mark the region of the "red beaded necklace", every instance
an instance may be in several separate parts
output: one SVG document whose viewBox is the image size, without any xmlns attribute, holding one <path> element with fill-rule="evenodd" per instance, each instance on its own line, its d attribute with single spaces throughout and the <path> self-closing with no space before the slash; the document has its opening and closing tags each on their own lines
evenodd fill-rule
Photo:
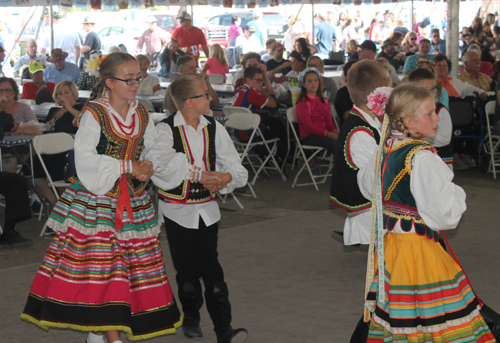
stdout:
<svg viewBox="0 0 500 343">
<path fill-rule="evenodd" d="M 132 122 L 130 126 L 125 125 L 120 122 L 119 118 L 118 118 L 113 114 L 116 124 L 117 123 L 120 130 L 124 135 L 132 135 L 135 130 L 136 122 L 136 117 L 135 113 L 136 112 L 132 113 Z M 129 133 L 126 132 L 129 131 Z"/>
</svg>

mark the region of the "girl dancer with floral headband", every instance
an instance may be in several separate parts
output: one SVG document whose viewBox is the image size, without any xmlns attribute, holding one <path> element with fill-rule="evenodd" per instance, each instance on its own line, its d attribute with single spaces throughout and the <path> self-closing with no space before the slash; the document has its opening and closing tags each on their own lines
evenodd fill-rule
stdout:
<svg viewBox="0 0 500 343">
<path fill-rule="evenodd" d="M 496 341 L 480 313 L 480 305 L 462 268 L 448 255 L 439 242 L 439 231 L 455 228 L 466 208 L 465 193 L 462 188 L 452 183 L 453 173 L 437 154 L 435 149 L 420 138 L 431 138 L 436 135 L 439 119 L 435 111 L 436 106 L 433 94 L 423 87 L 411 84 L 396 88 L 389 97 L 378 89 L 371 96 L 383 109 L 385 101 L 380 100 L 388 99 L 379 150 L 374 168 L 365 168 L 360 175 L 360 190 L 366 198 L 373 198 L 371 243 L 369 251 L 365 321 L 370 318 L 367 343 L 400 342 L 424 343 L 432 342 L 467 342 L 490 343 Z"/>
<path fill-rule="evenodd" d="M 75 159 L 78 178 L 61 196 L 47 223 L 56 233 L 33 283 L 22 318 L 44 328 L 66 328 L 89 332 L 87 343 L 104 342 L 104 331 L 110 343 L 120 342 L 120 331 L 124 331 L 128 339 L 133 341 L 174 333 L 181 324 L 181 317 L 168 282 L 159 240 L 160 226 L 151 200 L 144 189 L 144 183 L 152 174 L 157 162 L 147 153 L 154 142 L 154 125 L 145 107 L 134 100 L 140 81 L 140 73 L 137 62 L 132 55 L 122 53 L 112 53 L 103 60 L 99 70 L 101 81 L 94 89 L 89 102 L 80 114 L 78 121 L 79 129 L 75 138 Z"/>
</svg>

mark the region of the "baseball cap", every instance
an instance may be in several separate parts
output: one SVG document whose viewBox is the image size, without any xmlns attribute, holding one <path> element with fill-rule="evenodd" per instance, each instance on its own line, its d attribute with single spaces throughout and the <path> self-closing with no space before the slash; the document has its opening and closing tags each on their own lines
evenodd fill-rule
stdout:
<svg viewBox="0 0 500 343">
<path fill-rule="evenodd" d="M 36 62 L 32 62 L 29 66 L 29 72 L 33 74 L 41 70 L 43 71 L 44 69 L 44 67 L 42 63 L 35 61 Z"/>
<path fill-rule="evenodd" d="M 96 23 L 94 18 L 90 16 L 89 16 L 85 17 L 85 18 L 83 22 L 83 24 L 94 24 Z"/>
<path fill-rule="evenodd" d="M 248 25 L 244 28 L 247 30 L 252 33 L 255 32 L 255 27 L 252 25 Z"/>
<path fill-rule="evenodd" d="M 359 47 L 362 49 L 373 50 L 371 51 L 376 52 L 377 50 L 376 46 L 374 42 L 369 40 L 365 40 Z"/>
<path fill-rule="evenodd" d="M 257 18 L 261 17 L 262 16 L 261 13 L 257 12 L 258 11 L 253 11 L 252 16 L 254 19 Z"/>
<path fill-rule="evenodd" d="M 153 23 L 158 21 L 157 17 L 152 15 L 150 15 L 149 17 L 148 15 L 146 22 L 149 23 Z"/>
<path fill-rule="evenodd" d="M 183 13 L 177 16 L 177 20 L 178 18 L 181 22 L 185 20 L 192 20 L 192 18 L 190 14 L 186 12 L 183 12 Z"/>
</svg>

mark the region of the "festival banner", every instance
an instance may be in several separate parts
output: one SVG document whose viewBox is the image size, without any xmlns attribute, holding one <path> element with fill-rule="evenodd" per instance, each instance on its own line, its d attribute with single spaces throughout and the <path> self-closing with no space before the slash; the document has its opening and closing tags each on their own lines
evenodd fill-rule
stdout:
<svg viewBox="0 0 500 343">
<path fill-rule="evenodd" d="M 247 0 L 247 8 L 255 8 L 257 3 L 256 1 L 258 0 Z"/>
<path fill-rule="evenodd" d="M 279 6 L 279 0 L 271 0 L 270 2 L 270 6 L 273 7 Z"/>
<path fill-rule="evenodd" d="M 107 10 L 115 10 L 116 6 L 116 0 L 103 0 L 104 9 Z"/>
<path fill-rule="evenodd" d="M 140 0 L 131 0 L 130 5 L 132 10 L 133 9 L 141 9 L 142 3 L 142 1 Z"/>
<path fill-rule="evenodd" d="M 98 9 L 100 10 L 102 6 L 102 4 L 101 0 L 90 0 L 90 4 L 92 9 Z"/>
<path fill-rule="evenodd" d="M 214 7 L 218 7 L 222 6 L 223 2 L 222 0 L 211 0 L 211 5 Z"/>
<path fill-rule="evenodd" d="M 75 7 L 78 8 L 83 9 L 87 9 L 88 5 L 87 0 L 75 0 Z"/>
<path fill-rule="evenodd" d="M 246 2 L 246 0 L 235 0 L 233 1 L 232 1 L 235 5 L 236 8 L 245 8 Z M 226 0 L 223 1 L 226 2 Z M 226 7 L 228 6 L 223 6 Z"/>
<path fill-rule="evenodd" d="M 73 7 L 73 0 L 61 0 L 60 3 L 61 6 L 68 7 Z"/>
<path fill-rule="evenodd" d="M 154 6 L 154 0 L 144 0 L 144 4 L 145 8 L 155 7 Z"/>
<path fill-rule="evenodd" d="M 258 3 L 259 7 L 269 7 L 269 0 L 258 0 Z"/>
<path fill-rule="evenodd" d="M 285 5 L 289 5 L 291 4 L 291 0 L 280 0 L 280 4 Z"/>
<path fill-rule="evenodd" d="M 119 9 L 128 9 L 129 5 L 129 0 L 117 0 L 117 4 Z"/>
</svg>

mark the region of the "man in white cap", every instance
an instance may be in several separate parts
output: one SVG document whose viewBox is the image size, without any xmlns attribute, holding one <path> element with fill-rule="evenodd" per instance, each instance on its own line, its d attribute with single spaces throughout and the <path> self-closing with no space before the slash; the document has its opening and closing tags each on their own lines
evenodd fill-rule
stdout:
<svg viewBox="0 0 500 343">
<path fill-rule="evenodd" d="M 255 30 L 255 35 L 259 40 L 262 46 L 264 47 L 267 40 L 268 39 L 266 26 L 264 22 L 261 17 L 262 15 L 261 13 L 257 11 L 253 11 L 253 20 L 249 21 L 246 26 L 254 26 Z"/>
<path fill-rule="evenodd" d="M 254 25 L 247 25 L 244 29 L 244 34 L 237 37 L 235 43 L 235 47 L 242 46 L 242 53 L 245 54 L 249 52 L 254 52 L 259 53 L 262 48 L 260 41 L 254 33 L 256 32 Z"/>
<path fill-rule="evenodd" d="M 66 62 L 77 64 L 80 57 L 80 53 L 81 43 L 79 35 L 71 25 L 63 23 L 64 13 L 59 9 L 54 9 L 53 14 L 53 22 L 54 38 L 53 45 L 54 49 L 61 49 L 67 53 Z M 50 48 L 51 46 L 51 34 L 50 30 L 45 30 L 44 35 L 41 40 L 39 46 L 41 54 L 51 54 Z"/>
<path fill-rule="evenodd" d="M 82 55 L 80 61 L 80 70 L 83 70 L 85 63 L 90 57 L 90 52 L 97 50 L 97 51 L 101 50 L 101 41 L 99 37 L 95 31 L 94 33 L 95 27 L 95 22 L 94 18 L 88 16 L 84 18 L 83 25 L 83 29 L 86 33 L 85 40 L 82 47 L 81 46 L 81 51 Z"/>
<path fill-rule="evenodd" d="M 159 54 L 167 44 L 170 39 L 170 34 L 157 26 L 157 20 L 156 16 L 150 15 L 146 21 L 148 23 L 149 27 L 142 35 L 139 40 L 136 51 L 136 55 L 141 54 L 143 48 L 144 42 L 146 45 L 146 53 L 151 60 L 152 63 L 155 62 Z"/>
<path fill-rule="evenodd" d="M 202 30 L 192 25 L 192 19 L 191 15 L 186 12 L 184 12 L 177 16 L 177 18 L 180 22 L 181 26 L 175 29 L 172 33 L 172 38 L 178 40 L 180 48 L 186 48 L 185 53 L 194 57 L 197 64 L 198 64 L 199 54 L 199 46 L 201 46 L 204 52 L 207 57 L 209 56 L 209 51 L 206 40 L 205 36 Z"/>
<path fill-rule="evenodd" d="M 37 52 L 37 42 L 33 39 L 29 39 L 27 42 L 27 50 L 26 54 L 20 57 L 16 62 L 14 66 L 14 77 L 20 77 L 20 70 L 24 65 L 29 66 L 30 61 L 40 61 L 43 65 L 47 65 L 46 56 Z"/>
</svg>

